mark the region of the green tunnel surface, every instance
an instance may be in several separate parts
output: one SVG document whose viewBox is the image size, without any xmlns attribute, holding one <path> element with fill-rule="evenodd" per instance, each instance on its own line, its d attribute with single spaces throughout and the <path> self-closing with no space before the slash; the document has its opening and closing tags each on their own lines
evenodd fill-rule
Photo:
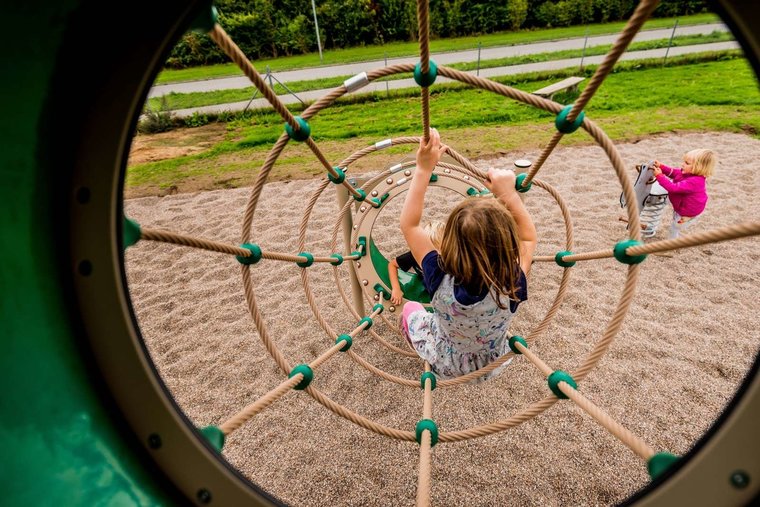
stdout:
<svg viewBox="0 0 760 507">
<path fill-rule="evenodd" d="M 58 52 L 68 19 L 81 6 L 79 1 L 13 2 L 5 4 L 2 12 L 6 21 L 1 37 L 0 80 L 3 114 L 0 123 L 0 201 L 3 211 L 0 215 L 0 286 L 3 292 L 0 313 L 3 331 L 0 370 L 4 388 L 0 401 L 0 446 L 3 456 L 0 468 L 1 504 L 9 506 L 74 505 L 175 505 L 176 494 L 141 450 L 142 446 L 129 431 L 121 426 L 119 414 L 93 367 L 76 318 L 72 291 L 66 289 L 62 274 L 67 264 L 67 225 L 58 184 L 72 168 L 55 164 L 55 155 L 48 152 L 49 134 L 45 131 L 56 104 L 49 103 Z M 98 61 L 92 61 L 92 70 L 97 73 Z"/>
</svg>

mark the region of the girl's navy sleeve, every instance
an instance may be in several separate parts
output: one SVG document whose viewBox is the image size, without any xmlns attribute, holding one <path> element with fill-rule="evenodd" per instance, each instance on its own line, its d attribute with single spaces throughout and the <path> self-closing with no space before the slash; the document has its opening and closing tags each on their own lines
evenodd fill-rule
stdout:
<svg viewBox="0 0 760 507">
<path fill-rule="evenodd" d="M 422 265 L 424 285 L 431 297 L 432 297 L 443 280 L 445 274 L 439 264 L 439 255 L 437 251 L 433 250 L 427 254 L 423 259 Z"/>
</svg>

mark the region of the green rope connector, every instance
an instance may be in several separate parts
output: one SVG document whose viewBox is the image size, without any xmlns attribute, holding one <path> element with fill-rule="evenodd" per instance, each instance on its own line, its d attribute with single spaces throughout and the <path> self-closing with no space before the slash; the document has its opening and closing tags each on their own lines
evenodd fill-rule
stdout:
<svg viewBox="0 0 760 507">
<path fill-rule="evenodd" d="M 555 119 L 555 128 L 564 134 L 569 134 L 575 132 L 581 125 L 585 116 L 585 112 L 582 111 L 572 123 L 567 120 L 568 115 L 572 109 L 573 105 L 572 104 L 564 107 L 558 114 Z"/>
<path fill-rule="evenodd" d="M 366 191 L 362 189 L 356 189 L 357 193 L 358 194 L 353 195 L 353 197 L 356 201 L 361 202 L 365 200 L 367 196 Z"/>
<path fill-rule="evenodd" d="M 362 256 L 361 252 L 357 251 L 352 251 L 350 255 L 356 257 L 361 258 Z M 356 259 L 354 260 L 359 260 L 357 259 Z"/>
<path fill-rule="evenodd" d="M 382 203 L 382 202 L 380 199 L 376 198 L 372 198 L 368 199 L 372 204 L 373 206 L 378 208 L 381 207 Z"/>
<path fill-rule="evenodd" d="M 647 466 L 650 477 L 654 480 L 671 467 L 674 463 L 678 461 L 679 457 L 666 452 L 659 452 L 651 457 L 648 461 Z"/>
<path fill-rule="evenodd" d="M 438 428 L 436 424 L 433 420 L 429 419 L 421 419 L 416 425 L 415 430 L 416 440 L 418 444 L 421 444 L 422 431 L 426 430 L 430 431 L 431 437 L 431 447 L 435 446 L 438 441 Z"/>
<path fill-rule="evenodd" d="M 437 380 L 435 376 L 432 372 L 424 372 L 421 376 L 420 381 L 420 385 L 422 390 L 426 389 L 425 388 L 425 383 L 427 379 L 430 379 L 431 389 L 431 391 L 436 389 L 436 382 Z"/>
<path fill-rule="evenodd" d="M 576 261 L 563 261 L 563 257 L 574 254 L 570 251 L 559 251 L 555 256 L 555 262 L 560 266 L 565 268 L 574 266 L 576 263 Z"/>
<path fill-rule="evenodd" d="M 637 255 L 631 256 L 626 253 L 626 249 L 629 247 L 643 245 L 642 242 L 631 239 L 619 242 L 615 246 L 613 250 L 614 257 L 620 262 L 631 265 L 640 263 L 646 259 L 647 254 Z"/>
<path fill-rule="evenodd" d="M 209 1 L 209 5 L 205 6 L 191 24 L 190 29 L 191 31 L 204 34 L 210 32 L 216 24 L 218 20 L 218 11 Z"/>
<path fill-rule="evenodd" d="M 311 133 L 310 124 L 309 126 L 308 122 L 299 116 L 296 116 L 295 119 L 301 128 L 296 132 L 291 125 L 287 123 L 285 125 L 285 130 L 290 138 L 296 141 L 302 142 L 306 140 L 310 137 Z"/>
<path fill-rule="evenodd" d="M 336 166 L 332 168 L 338 173 L 338 176 L 334 176 L 330 173 L 328 171 L 328 178 L 332 183 L 336 184 L 340 184 L 344 182 L 345 180 L 345 173 L 340 167 Z"/>
<path fill-rule="evenodd" d="M 306 261 L 298 262 L 296 262 L 297 266 L 305 268 L 310 266 L 314 263 L 314 258 L 312 254 L 307 252 L 299 252 L 298 256 L 307 258 L 306 259 Z"/>
<path fill-rule="evenodd" d="M 384 300 L 390 300 L 391 296 L 391 293 L 386 290 L 380 283 L 376 283 L 373 288 L 375 292 L 380 293 L 381 293 Z"/>
<path fill-rule="evenodd" d="M 508 342 L 509 346 L 513 353 L 518 354 L 522 354 L 522 352 L 516 347 L 515 343 L 518 342 L 522 344 L 525 348 L 529 348 L 527 342 L 522 336 L 516 335 L 510 338 Z"/>
<path fill-rule="evenodd" d="M 365 316 L 358 322 L 357 326 L 361 326 L 362 324 L 366 322 L 368 324 L 367 325 L 364 329 L 365 331 L 370 329 L 372 327 L 373 323 L 373 319 L 367 316 Z"/>
<path fill-rule="evenodd" d="M 310 384 L 313 379 L 313 371 L 309 365 L 305 364 L 299 364 L 290 371 L 289 378 L 291 378 L 299 373 L 303 375 L 302 381 L 293 388 L 296 390 L 304 390 Z"/>
<path fill-rule="evenodd" d="M 384 307 L 382 304 L 378 303 L 372 307 L 372 312 L 379 311 L 380 315 L 383 312 L 384 308 Z"/>
<path fill-rule="evenodd" d="M 215 426 L 207 426 L 200 430 L 201 433 L 205 438 L 218 452 L 222 451 L 225 440 L 225 435 L 219 427 Z"/>
<path fill-rule="evenodd" d="M 124 217 L 123 228 L 123 241 L 125 249 L 135 244 L 140 240 L 141 236 L 141 227 L 137 222 L 130 219 Z"/>
<path fill-rule="evenodd" d="M 491 194 L 490 190 L 486 189 L 480 192 L 480 196 L 483 197 L 488 195 Z"/>
<path fill-rule="evenodd" d="M 532 179 L 524 188 L 523 186 L 523 182 L 527 177 L 527 173 L 520 173 L 516 178 L 515 188 L 518 192 L 523 193 L 528 192 L 531 188 L 533 183 Z"/>
<path fill-rule="evenodd" d="M 423 74 L 421 70 L 421 62 L 417 63 L 414 70 L 414 79 L 417 84 L 422 87 L 428 87 L 434 83 L 437 77 L 438 70 L 437 65 L 431 58 L 429 61 L 429 70 L 427 74 Z"/>
<path fill-rule="evenodd" d="M 336 254 L 331 254 L 330 257 L 336 259 L 335 261 L 330 261 L 330 264 L 334 266 L 338 266 L 342 264 L 344 260 L 343 256 L 340 254 L 334 253 Z"/>
<path fill-rule="evenodd" d="M 336 343 L 337 344 L 341 342 L 345 342 L 345 345 L 340 349 L 338 349 L 342 352 L 345 352 L 349 350 L 352 345 L 353 342 L 351 336 L 347 334 L 342 334 L 337 337 L 335 344 Z"/>
<path fill-rule="evenodd" d="M 479 194 L 478 190 L 473 187 L 469 187 L 466 192 L 468 196 L 472 196 L 479 195 Z"/>
<path fill-rule="evenodd" d="M 570 374 L 562 370 L 556 370 L 549 375 L 547 379 L 549 386 L 552 391 L 558 398 L 563 399 L 569 398 L 559 389 L 558 384 L 559 382 L 564 381 L 575 389 L 577 389 L 577 384 Z"/>
<path fill-rule="evenodd" d="M 429 181 L 430 182 L 437 182 L 438 180 L 438 175 L 434 174 L 431 174 Z"/>
<path fill-rule="evenodd" d="M 366 256 L 367 254 L 367 238 L 364 236 L 360 236 L 357 241 L 357 246 L 362 257 Z"/>
<path fill-rule="evenodd" d="M 262 257 L 262 251 L 260 247 L 256 244 L 245 243 L 247 244 L 241 244 L 240 247 L 249 250 L 252 254 L 249 256 L 236 256 L 236 258 L 241 264 L 248 265 L 254 264 L 260 261 Z"/>
</svg>

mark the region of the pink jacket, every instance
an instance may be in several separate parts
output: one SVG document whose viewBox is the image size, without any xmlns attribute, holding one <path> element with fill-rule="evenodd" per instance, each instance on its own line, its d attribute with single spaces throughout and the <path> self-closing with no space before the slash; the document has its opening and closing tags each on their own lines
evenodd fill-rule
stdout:
<svg viewBox="0 0 760 507">
<path fill-rule="evenodd" d="M 704 176 L 691 174 L 684 174 L 681 169 L 672 168 L 660 163 L 662 173 L 656 177 L 659 184 L 668 191 L 669 197 L 675 212 L 682 216 L 689 217 L 694 217 L 702 213 L 705 208 L 708 198 L 706 191 L 706 180 Z"/>
</svg>

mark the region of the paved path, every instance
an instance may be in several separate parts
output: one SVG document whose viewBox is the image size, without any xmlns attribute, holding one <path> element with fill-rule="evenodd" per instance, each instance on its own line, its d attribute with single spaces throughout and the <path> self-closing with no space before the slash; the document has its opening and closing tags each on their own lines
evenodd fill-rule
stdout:
<svg viewBox="0 0 760 507">
<path fill-rule="evenodd" d="M 299 70 L 272 73 L 280 82 L 298 81 L 341 76 L 350 76 L 377 68 L 386 66 L 384 59 L 350 64 L 308 68 Z M 480 60 L 486 60 L 573 49 L 580 49 L 584 47 L 585 37 L 577 38 L 481 49 Z M 153 86 L 148 97 L 157 97 L 173 92 L 178 93 L 205 92 L 219 90 L 252 87 L 250 80 L 243 76 Z M 474 62 L 478 60 L 478 50 L 474 50 L 433 54 L 432 57 L 438 64 L 447 65 L 464 62 Z M 729 31 L 723 23 L 682 26 L 676 29 L 675 36 L 684 35 L 708 34 L 714 31 Z M 634 41 L 665 39 L 669 38 L 673 32 L 672 28 L 642 31 L 638 33 Z M 618 34 L 588 37 L 588 47 L 611 44 L 617 39 Z M 402 63 L 416 63 L 419 58 L 413 57 L 388 59 L 387 65 Z M 256 69 L 263 74 L 264 69 Z"/>
<path fill-rule="evenodd" d="M 558 60 L 485 69 L 481 69 L 479 75 L 483 77 L 492 77 L 531 72 L 542 70 L 552 70 L 579 67 L 581 59 L 577 58 Z M 269 103 L 264 99 L 258 99 L 233 103 L 214 105 L 188 109 L 177 110 L 173 113 L 180 117 L 186 117 L 195 114 L 230 112 L 270 107 Z M 739 48 L 738 43 L 732 41 L 670 48 L 668 57 L 703 51 L 715 51 Z M 402 79 L 393 81 L 381 82 L 374 82 L 353 93 L 381 92 L 417 86 L 413 79 Z M 650 50 L 629 52 L 622 55 L 621 60 L 656 58 L 661 58 L 665 56 L 666 48 Z M 331 90 L 323 89 L 297 93 L 302 101 L 309 102 L 319 99 Z M 584 65 L 601 63 L 605 55 L 598 55 L 584 58 Z M 299 100 L 291 95 L 280 95 L 278 99 L 287 104 L 294 103 Z M 439 77 L 435 83 L 450 82 L 447 78 Z"/>
</svg>

